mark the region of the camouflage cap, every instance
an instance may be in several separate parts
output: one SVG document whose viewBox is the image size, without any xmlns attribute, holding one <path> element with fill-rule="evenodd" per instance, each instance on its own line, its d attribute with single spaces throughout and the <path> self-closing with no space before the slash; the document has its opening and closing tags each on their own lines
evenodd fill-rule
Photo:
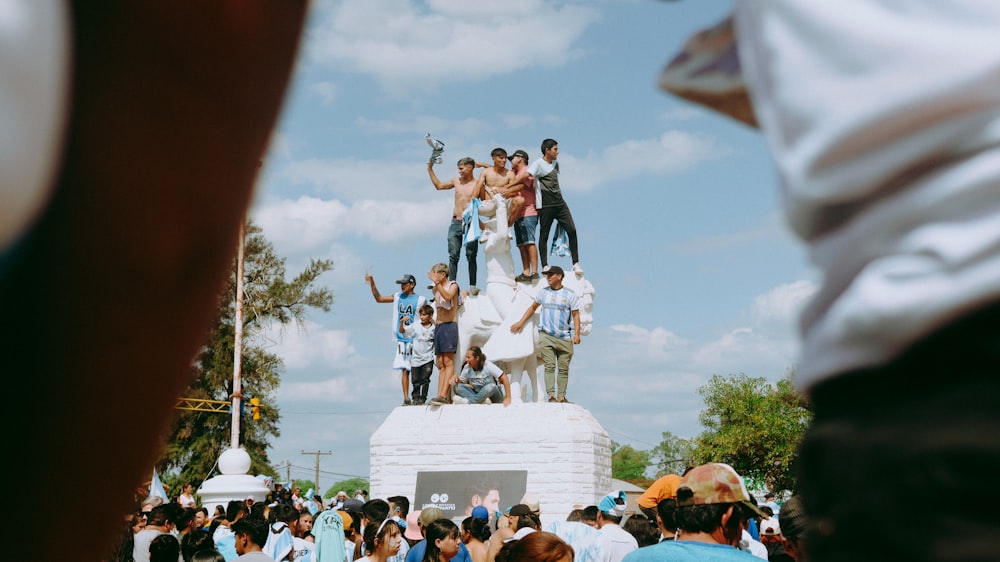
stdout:
<svg viewBox="0 0 1000 562">
<path fill-rule="evenodd" d="M 698 505 L 739 503 L 760 516 L 766 517 L 750 500 L 750 496 L 744 484 L 742 479 L 732 467 L 723 463 L 710 463 L 693 468 L 683 478 L 677 490 L 677 503 L 679 507 Z"/>
</svg>

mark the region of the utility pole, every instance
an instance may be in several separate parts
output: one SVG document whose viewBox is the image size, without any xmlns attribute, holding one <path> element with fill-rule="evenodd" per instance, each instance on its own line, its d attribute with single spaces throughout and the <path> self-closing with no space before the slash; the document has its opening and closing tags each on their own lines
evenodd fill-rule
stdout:
<svg viewBox="0 0 1000 562">
<path fill-rule="evenodd" d="M 323 493 L 320 491 L 319 476 L 319 459 L 320 455 L 330 455 L 333 453 L 329 451 L 323 452 L 316 450 L 318 451 L 310 452 L 302 451 L 301 454 L 308 455 L 315 455 L 315 479 L 314 483 L 315 487 L 315 491 L 318 495 Z"/>
</svg>

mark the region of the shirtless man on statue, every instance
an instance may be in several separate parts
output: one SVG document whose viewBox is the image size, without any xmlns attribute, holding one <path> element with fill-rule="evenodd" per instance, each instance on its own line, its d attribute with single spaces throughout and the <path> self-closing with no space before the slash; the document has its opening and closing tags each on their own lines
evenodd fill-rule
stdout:
<svg viewBox="0 0 1000 562">
<path fill-rule="evenodd" d="M 474 295 L 478 293 L 476 283 L 478 244 L 478 236 L 470 240 L 466 240 L 466 234 L 471 230 L 478 233 L 478 200 L 484 181 L 483 174 L 478 179 L 472 174 L 476 164 L 472 158 L 466 157 L 459 160 L 457 164 L 459 176 L 443 182 L 439 180 L 433 169 L 434 161 L 429 161 L 427 166 L 430 179 L 437 190 L 455 189 L 454 206 L 447 237 L 450 272 L 448 277 L 452 282 L 456 279 L 461 247 L 465 246 L 470 282 L 469 292 Z"/>
<path fill-rule="evenodd" d="M 510 191 L 515 177 L 514 171 L 506 167 L 508 156 L 506 150 L 502 148 L 496 148 L 491 151 L 493 165 L 489 166 L 478 162 L 477 165 L 485 168 L 481 176 L 485 181 L 485 194 L 480 197 L 491 204 L 492 197 L 497 194 L 501 195 L 506 206 L 508 219 L 508 228 L 512 226 L 514 222 L 519 216 L 524 207 L 525 199 L 516 193 L 520 190 Z"/>
<path fill-rule="evenodd" d="M 433 265 L 427 276 L 433 283 L 434 304 L 436 311 L 436 325 L 434 338 L 435 352 L 439 370 L 439 386 L 437 396 L 426 403 L 436 407 L 451 402 L 451 385 L 455 382 L 454 369 L 454 359 L 458 345 L 458 327 L 459 291 L 457 283 L 449 278 L 450 271 L 448 265 L 441 263 Z"/>
</svg>

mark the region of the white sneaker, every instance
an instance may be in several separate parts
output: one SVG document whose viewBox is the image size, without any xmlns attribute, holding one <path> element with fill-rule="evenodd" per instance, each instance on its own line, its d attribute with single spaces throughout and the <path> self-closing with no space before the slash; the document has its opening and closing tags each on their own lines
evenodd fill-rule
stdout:
<svg viewBox="0 0 1000 562">
<path fill-rule="evenodd" d="M 469 401 L 465 398 L 457 395 L 452 398 L 452 403 L 455 404 L 469 404 Z"/>
<path fill-rule="evenodd" d="M 572 270 L 576 275 L 581 276 L 585 273 L 579 263 L 575 263 L 572 268 Z"/>
<path fill-rule="evenodd" d="M 493 403 L 491 399 L 492 398 L 486 398 L 484 403 L 487 405 L 491 405 Z"/>
</svg>

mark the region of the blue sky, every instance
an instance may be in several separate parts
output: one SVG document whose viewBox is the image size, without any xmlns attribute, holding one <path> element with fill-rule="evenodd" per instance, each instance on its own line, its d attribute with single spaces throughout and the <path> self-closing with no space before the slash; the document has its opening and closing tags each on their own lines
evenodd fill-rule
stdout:
<svg viewBox="0 0 1000 562">
<path fill-rule="evenodd" d="M 278 395 L 282 436 L 273 440 L 270 457 L 275 466 L 291 461 L 293 478 L 312 478 L 315 457 L 301 451 L 333 451 L 321 459 L 321 488 L 346 475 L 368 475 L 368 438 L 401 399 L 389 333 L 389 305 L 375 304 L 363 276 L 372 272 L 382 293 L 391 293 L 400 274 L 414 273 L 421 288 L 430 264 L 447 261 L 445 237 L 453 201 L 451 192 L 436 192 L 426 174 L 428 132 L 445 143 L 444 164 L 435 167 L 441 179 L 453 177 L 457 159 L 466 155 L 487 162 L 491 148 L 523 149 L 537 159 L 542 138 L 559 141 L 562 188 L 578 226 L 581 262 L 596 291 L 593 332 L 576 348 L 568 397 L 589 409 L 614 440 L 643 450 L 657 445 L 664 430 L 687 438 L 699 434 L 700 388 L 712 375 L 742 373 L 778 380 L 793 366 L 797 352 L 795 316 L 815 287 L 816 277 L 780 215 L 777 182 L 762 138 L 753 130 L 661 92 L 655 87 L 659 72 L 690 34 L 721 19 L 731 9 L 731 1 L 667 2 L 652 0 L 486 0 L 327 0 L 314 3 L 294 80 L 262 174 L 251 215 L 295 273 L 313 258 L 333 259 L 334 269 L 321 278 L 336 298 L 330 313 L 313 313 L 306 325 L 262 334 L 262 343 L 283 357 L 286 368 Z M 463 256 L 458 281 L 468 284 Z M 569 257 L 551 261 L 568 268 Z"/>
</svg>

